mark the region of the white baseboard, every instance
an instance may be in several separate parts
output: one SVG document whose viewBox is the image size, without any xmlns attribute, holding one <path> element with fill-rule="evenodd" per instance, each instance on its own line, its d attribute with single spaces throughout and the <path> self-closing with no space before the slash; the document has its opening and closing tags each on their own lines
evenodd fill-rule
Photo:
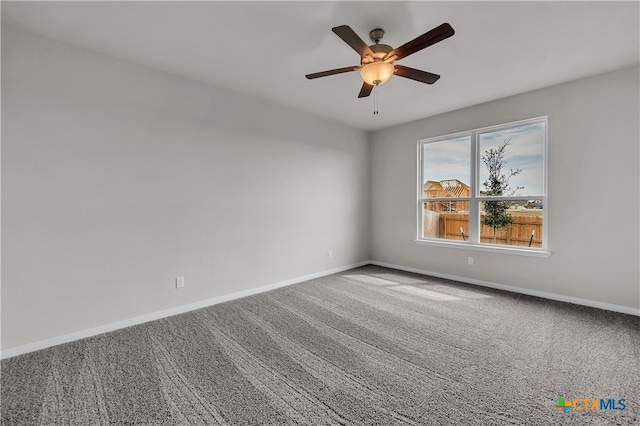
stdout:
<svg viewBox="0 0 640 426">
<path fill-rule="evenodd" d="M 640 316 L 640 309 L 579 298 L 523 288 L 506 285 L 470 278 L 446 274 L 415 268 L 383 262 L 375 261 L 370 261 L 369 264 L 426 275 L 453 280 L 506 291 L 534 296 L 547 299 L 591 307 L 632 315 Z"/>
<path fill-rule="evenodd" d="M 329 275 L 369 264 L 369 260 L 344 266 L 279 282 L 245 290 L 176 307 L 110 323 L 104 325 L 54 337 L 0 351 L 0 359 L 4 359 L 62 344 L 136 325 L 155 320 L 168 317 L 236 299 L 264 292 L 278 288 Z"/>
</svg>

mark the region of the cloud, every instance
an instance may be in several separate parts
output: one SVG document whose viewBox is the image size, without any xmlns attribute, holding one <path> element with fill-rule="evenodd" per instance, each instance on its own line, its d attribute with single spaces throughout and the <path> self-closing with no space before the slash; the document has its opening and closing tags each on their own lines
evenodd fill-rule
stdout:
<svg viewBox="0 0 640 426">
<path fill-rule="evenodd" d="M 479 157 L 492 148 L 497 148 L 506 141 L 510 139 L 510 143 L 505 152 L 503 173 L 508 174 L 511 169 L 522 169 L 521 173 L 511 178 L 510 187 L 525 186 L 519 193 L 525 195 L 542 195 L 544 187 L 543 163 L 544 159 L 544 123 L 535 123 L 528 125 L 488 132 L 479 134 L 479 142 L 478 151 Z M 471 140 L 470 135 L 422 144 L 423 181 L 431 180 L 438 181 L 449 179 L 458 179 L 470 185 L 470 148 Z M 482 189 L 482 184 L 488 177 L 488 172 L 480 159 L 478 166 L 479 176 L 478 186 Z"/>
</svg>

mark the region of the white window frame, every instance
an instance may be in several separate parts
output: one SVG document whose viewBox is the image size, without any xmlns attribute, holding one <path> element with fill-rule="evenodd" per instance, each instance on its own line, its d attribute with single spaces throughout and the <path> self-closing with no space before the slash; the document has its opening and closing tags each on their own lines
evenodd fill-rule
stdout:
<svg viewBox="0 0 640 426">
<path fill-rule="evenodd" d="M 548 116 L 542 116 L 518 121 L 419 140 L 417 144 L 417 174 L 418 178 L 417 193 L 417 234 L 416 243 L 451 248 L 460 248 L 492 252 L 541 257 L 547 257 L 551 254 L 548 248 L 548 231 L 549 227 L 548 214 Z M 479 154 L 480 134 L 519 127 L 537 123 L 544 123 L 543 164 L 543 194 L 524 194 L 512 196 L 480 196 L 480 184 L 479 180 L 481 159 Z M 538 248 L 480 243 L 480 201 L 520 200 L 524 199 L 537 199 L 542 200 L 543 208 L 543 224 L 542 247 Z M 470 136 L 470 181 L 471 193 L 469 197 L 451 198 L 424 198 L 423 187 L 424 181 L 422 161 L 423 145 L 458 138 L 464 136 Z M 425 202 L 452 201 L 469 202 L 469 237 L 467 241 L 460 241 L 423 237 L 423 208 Z"/>
</svg>

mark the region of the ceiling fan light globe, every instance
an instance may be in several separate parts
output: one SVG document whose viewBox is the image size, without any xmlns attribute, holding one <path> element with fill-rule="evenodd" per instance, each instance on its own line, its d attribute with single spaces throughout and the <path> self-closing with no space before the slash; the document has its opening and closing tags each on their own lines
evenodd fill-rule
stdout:
<svg viewBox="0 0 640 426">
<path fill-rule="evenodd" d="M 381 62 L 374 62 L 363 66 L 360 72 L 362 79 L 368 84 L 373 85 L 377 85 L 382 84 L 389 80 L 394 73 L 395 70 L 393 65 L 389 63 Z"/>
</svg>

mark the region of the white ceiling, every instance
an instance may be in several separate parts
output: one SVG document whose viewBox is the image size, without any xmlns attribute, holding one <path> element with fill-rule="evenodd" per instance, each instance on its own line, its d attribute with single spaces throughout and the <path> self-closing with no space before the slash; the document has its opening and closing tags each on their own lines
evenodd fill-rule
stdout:
<svg viewBox="0 0 640 426">
<path fill-rule="evenodd" d="M 374 130 L 555 84 L 639 64 L 639 2 L 397 2 L 267 2 L 12 2 L 2 1 L 2 22 L 23 27 L 52 38 L 175 74 L 245 92 L 366 130 Z M 358 71 L 312 80 L 305 79 L 304 74 L 359 64 L 359 55 L 330 31 L 332 27 L 344 24 L 351 26 L 367 43 L 369 30 L 380 27 L 387 31 L 382 42 L 397 47 L 444 22 L 450 23 L 456 32 L 454 36 L 401 60 L 397 63 L 442 75 L 441 79 L 432 86 L 395 76 L 379 88 L 380 115 L 373 115 L 373 97 L 356 99 L 362 83 Z"/>
</svg>

